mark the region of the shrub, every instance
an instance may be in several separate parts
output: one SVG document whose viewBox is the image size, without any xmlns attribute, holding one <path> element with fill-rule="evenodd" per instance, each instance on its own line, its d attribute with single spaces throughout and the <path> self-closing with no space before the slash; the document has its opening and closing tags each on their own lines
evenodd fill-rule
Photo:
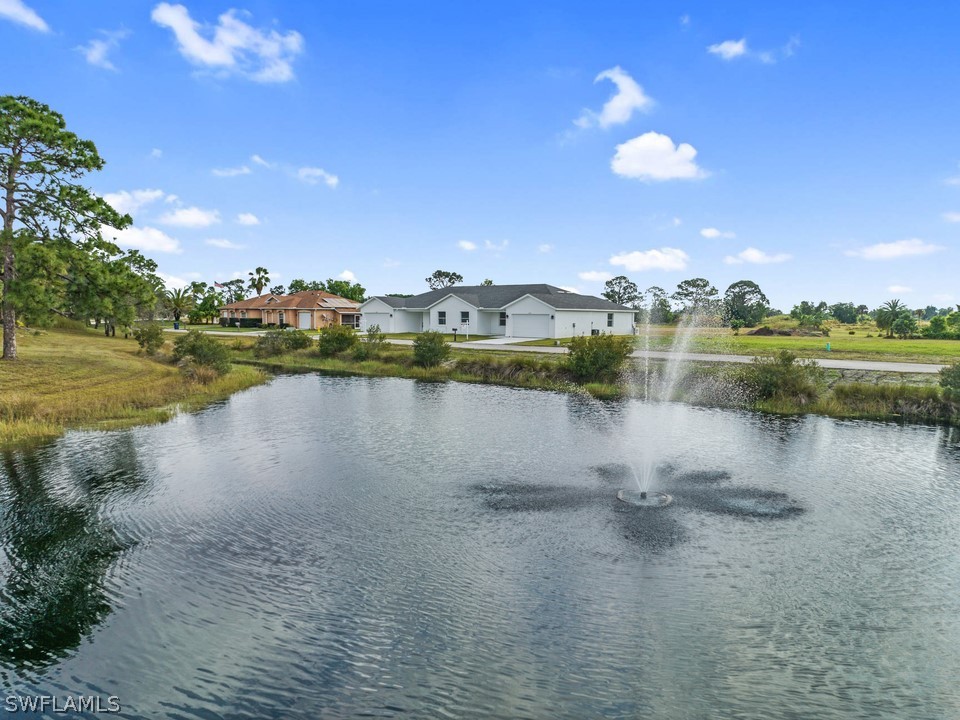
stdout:
<svg viewBox="0 0 960 720">
<path fill-rule="evenodd" d="M 730 321 L 730 325 L 735 335 L 739 335 L 740 331 L 745 326 L 745 322 L 740 319 L 733 319 Z"/>
<path fill-rule="evenodd" d="M 227 347 L 202 331 L 192 330 L 177 338 L 174 343 L 173 356 L 189 374 L 188 367 L 192 365 L 211 369 L 219 375 L 224 374 L 230 370 L 229 352 Z"/>
<path fill-rule="evenodd" d="M 565 359 L 565 366 L 577 380 L 604 380 L 611 379 L 617 375 L 623 366 L 633 349 L 633 341 L 631 337 L 603 334 L 597 335 L 573 337 L 568 347 L 568 354 Z"/>
<path fill-rule="evenodd" d="M 435 331 L 426 331 L 417 335 L 414 341 L 413 352 L 415 364 L 424 367 L 433 367 L 438 365 L 450 355 L 450 347 L 442 333 Z"/>
<path fill-rule="evenodd" d="M 134 327 L 133 335 L 141 349 L 149 355 L 154 355 L 161 348 L 164 343 L 164 335 L 162 327 L 159 323 L 151 322 Z"/>
<path fill-rule="evenodd" d="M 350 349 L 357 343 L 357 336 L 355 331 L 352 327 L 343 325 L 331 325 L 321 329 L 318 344 L 318 351 L 321 356 L 326 357 L 332 356 Z"/>
<path fill-rule="evenodd" d="M 822 370 L 814 360 L 798 361 L 794 354 L 785 350 L 781 350 L 771 357 L 756 357 L 745 373 L 745 382 L 758 400 L 783 399 L 803 405 L 816 399 L 824 378 Z"/>
<path fill-rule="evenodd" d="M 312 343 L 311 339 L 305 332 L 298 330 L 289 331 L 279 330 L 271 330 L 257 338 L 253 353 L 257 357 L 268 357 L 280 355 L 290 351 L 308 348 Z"/>
<path fill-rule="evenodd" d="M 381 330 L 379 325 L 375 324 L 368 327 L 366 332 L 365 343 L 370 351 L 375 354 L 381 351 L 387 343 L 386 335 Z"/>
<path fill-rule="evenodd" d="M 957 362 L 940 370 L 940 379 L 939 384 L 944 390 L 944 395 L 947 400 L 960 399 L 960 362 Z"/>
</svg>

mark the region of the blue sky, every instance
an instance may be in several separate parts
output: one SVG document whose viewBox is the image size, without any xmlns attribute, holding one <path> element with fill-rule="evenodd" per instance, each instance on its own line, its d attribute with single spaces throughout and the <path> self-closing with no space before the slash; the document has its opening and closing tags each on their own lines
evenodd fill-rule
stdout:
<svg viewBox="0 0 960 720">
<path fill-rule="evenodd" d="M 354 277 L 372 294 L 425 291 L 424 278 L 438 268 L 460 272 L 468 283 L 546 282 L 596 295 L 609 276 L 625 274 L 642 287 L 674 289 L 679 281 L 701 275 L 721 289 L 742 278 L 757 281 L 774 305 L 787 310 L 802 299 L 878 304 L 895 296 L 916 307 L 959 303 L 957 239 L 960 234 L 959 4 L 688 2 L 278 2 L 207 2 L 0 0 L 5 93 L 30 95 L 63 113 L 71 130 L 95 142 L 108 165 L 88 182 L 136 220 L 118 240 L 156 259 L 171 286 L 194 279 L 224 281 L 265 265 L 274 281 Z"/>
</svg>

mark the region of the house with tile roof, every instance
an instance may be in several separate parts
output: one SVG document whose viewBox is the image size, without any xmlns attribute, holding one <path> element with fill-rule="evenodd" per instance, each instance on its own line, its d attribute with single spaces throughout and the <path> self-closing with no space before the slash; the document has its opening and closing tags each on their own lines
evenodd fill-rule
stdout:
<svg viewBox="0 0 960 720">
<path fill-rule="evenodd" d="M 556 338 L 605 333 L 623 335 L 632 334 L 635 310 L 598 297 L 581 295 L 548 284 L 527 284 L 523 285 L 453 286 L 405 298 L 386 296 L 373 297 L 361 304 L 361 329 L 377 324 L 384 333 L 419 332 L 426 330 L 502 336 L 524 338 Z"/>
<path fill-rule="evenodd" d="M 287 295 L 267 294 L 221 306 L 221 323 L 231 326 L 240 320 L 259 320 L 263 326 L 291 327 L 306 330 L 317 330 L 332 325 L 346 325 L 357 328 L 360 326 L 359 303 L 324 291 L 307 290 Z"/>
</svg>

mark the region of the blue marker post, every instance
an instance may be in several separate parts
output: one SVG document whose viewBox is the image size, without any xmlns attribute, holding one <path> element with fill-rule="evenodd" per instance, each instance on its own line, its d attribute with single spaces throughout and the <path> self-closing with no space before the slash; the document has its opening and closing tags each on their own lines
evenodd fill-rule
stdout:
<svg viewBox="0 0 960 720">
<path fill-rule="evenodd" d="M 826 351 L 829 352 L 831 351 L 831 346 L 829 342 L 826 345 Z"/>
</svg>

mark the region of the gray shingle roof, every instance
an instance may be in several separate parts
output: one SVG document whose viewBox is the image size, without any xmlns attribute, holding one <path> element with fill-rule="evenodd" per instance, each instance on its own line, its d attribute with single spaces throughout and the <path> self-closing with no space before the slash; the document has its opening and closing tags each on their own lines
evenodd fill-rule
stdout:
<svg viewBox="0 0 960 720">
<path fill-rule="evenodd" d="M 425 309 L 448 296 L 453 295 L 462 299 L 475 307 L 490 309 L 502 308 L 525 295 L 530 295 L 556 309 L 610 310 L 632 310 L 631 308 L 597 297 L 568 292 L 558 287 L 546 284 L 525 284 L 519 285 L 465 286 L 453 286 L 406 298 L 380 296 L 376 298 L 396 308 Z"/>
</svg>

